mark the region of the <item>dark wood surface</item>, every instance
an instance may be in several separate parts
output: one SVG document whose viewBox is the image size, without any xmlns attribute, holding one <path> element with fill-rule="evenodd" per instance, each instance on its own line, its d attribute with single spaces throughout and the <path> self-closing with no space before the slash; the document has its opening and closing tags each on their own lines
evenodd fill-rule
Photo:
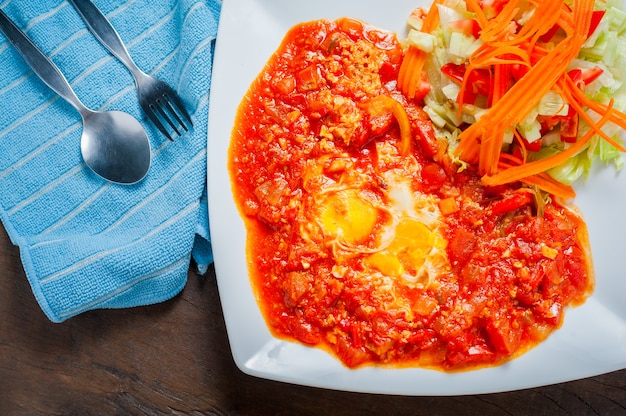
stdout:
<svg viewBox="0 0 626 416">
<path fill-rule="evenodd" d="M 413 397 L 374 395 L 333 391 L 280 383 L 256 378 L 244 374 L 237 369 L 231 357 L 214 273 L 202 277 L 190 271 L 187 286 L 179 296 L 161 304 L 124 310 L 104 310 L 88 312 L 60 324 L 51 323 L 41 311 L 33 296 L 21 265 L 18 249 L 11 244 L 4 229 L 0 227 L 0 415 L 277 415 L 481 415 L 626 415 L 626 370 L 577 381 L 527 390 L 487 395 L 451 397 Z"/>
</svg>

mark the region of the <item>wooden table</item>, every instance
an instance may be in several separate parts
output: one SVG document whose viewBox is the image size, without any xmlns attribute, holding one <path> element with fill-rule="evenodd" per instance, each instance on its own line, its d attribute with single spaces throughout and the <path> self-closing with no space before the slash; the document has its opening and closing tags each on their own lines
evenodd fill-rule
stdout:
<svg viewBox="0 0 626 416">
<path fill-rule="evenodd" d="M 125 310 L 104 310 L 88 312 L 61 324 L 51 323 L 41 311 L 33 296 L 21 264 L 18 249 L 11 244 L 4 229 L 0 227 L 0 415 L 254 415 L 413 415 L 626 415 L 626 370 L 574 382 L 520 391 L 486 395 L 451 397 L 414 397 L 373 395 L 325 390 L 264 380 L 245 375 L 236 368 L 231 356 L 214 273 L 202 277 L 190 271 L 187 286 L 180 295 L 162 304 Z"/>
</svg>

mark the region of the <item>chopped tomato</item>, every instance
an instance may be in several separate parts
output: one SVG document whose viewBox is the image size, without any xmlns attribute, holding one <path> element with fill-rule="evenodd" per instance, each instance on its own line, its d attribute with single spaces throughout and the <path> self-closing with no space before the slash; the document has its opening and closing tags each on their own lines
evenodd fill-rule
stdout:
<svg viewBox="0 0 626 416">
<path fill-rule="evenodd" d="M 349 18 L 346 18 L 338 20 L 338 24 L 342 31 L 352 38 L 354 40 L 358 39 L 363 36 L 363 28 L 364 28 L 363 24 L 360 20 Z"/>
<path fill-rule="evenodd" d="M 421 178 L 424 185 L 424 190 L 428 192 L 433 192 L 441 188 L 447 180 L 447 176 L 443 168 L 437 163 L 426 163 L 423 167 L 421 171 Z"/>
<path fill-rule="evenodd" d="M 498 319 L 491 319 L 486 328 L 490 339 L 498 351 L 504 354 L 511 354 L 516 351 L 520 344 L 522 336 L 522 332 L 518 325 L 515 325 L 506 317 Z"/>
<path fill-rule="evenodd" d="M 317 89 L 323 81 L 323 79 L 317 67 L 313 65 L 307 67 L 300 71 L 296 74 L 297 78 L 297 86 L 300 91 L 308 91 Z"/>
<path fill-rule="evenodd" d="M 351 367 L 355 367 L 366 362 L 370 360 L 371 358 L 370 354 L 362 347 L 358 348 L 353 345 L 348 337 L 340 337 L 337 341 L 336 348 L 337 354 L 342 361 L 346 366 Z"/>
<path fill-rule="evenodd" d="M 452 261 L 455 261 L 462 265 L 469 261 L 474 253 L 479 239 L 471 232 L 462 228 L 458 228 L 452 232 L 449 238 L 448 253 Z"/>
<path fill-rule="evenodd" d="M 396 79 L 399 71 L 398 67 L 392 63 L 386 60 L 381 66 L 379 73 L 382 82 L 385 83 Z"/>
</svg>

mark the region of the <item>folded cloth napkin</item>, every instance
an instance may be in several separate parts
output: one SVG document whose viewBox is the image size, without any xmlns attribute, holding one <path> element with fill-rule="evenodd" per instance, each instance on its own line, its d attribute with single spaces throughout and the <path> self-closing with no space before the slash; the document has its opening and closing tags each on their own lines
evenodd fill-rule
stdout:
<svg viewBox="0 0 626 416">
<path fill-rule="evenodd" d="M 81 158 L 79 145 L 82 129 L 80 114 L 45 85 L 0 32 L 0 217 L 13 243 L 19 246 L 23 265 L 37 301 L 51 321 L 60 322 L 85 311 L 98 308 L 122 308 L 161 302 L 174 296 L 184 288 L 192 256 L 203 272 L 212 261 L 206 195 L 207 122 L 212 59 L 221 5 L 221 0 L 97 0 L 93 1 L 112 22 L 138 66 L 146 72 L 164 80 L 179 92 L 192 117 L 194 128 L 171 143 L 149 123 L 139 107 L 134 82 L 128 70 L 106 50 L 90 32 L 76 10 L 66 0 L 42 0 L 34 2 L 24 0 L 1 3 L 1 7 L 58 66 L 86 106 L 98 110 L 121 110 L 130 113 L 144 125 L 151 143 L 152 165 L 144 180 L 135 185 L 118 185 L 103 180 L 88 169 Z"/>
</svg>

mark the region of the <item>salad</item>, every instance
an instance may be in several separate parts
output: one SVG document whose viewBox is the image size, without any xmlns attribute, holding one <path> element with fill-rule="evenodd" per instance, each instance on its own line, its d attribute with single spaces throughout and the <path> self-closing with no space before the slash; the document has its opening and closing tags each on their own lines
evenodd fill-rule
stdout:
<svg viewBox="0 0 626 416">
<path fill-rule="evenodd" d="M 520 181 L 560 197 L 570 198 L 576 195 L 569 184 L 588 174 L 594 160 L 610 164 L 618 170 L 623 167 L 621 130 L 626 128 L 626 88 L 624 84 L 626 67 L 626 14 L 617 1 L 595 2 L 591 0 L 556 1 L 524 0 L 435 0 L 429 10 L 417 9 L 407 18 L 410 30 L 405 41 L 407 51 L 398 79 L 399 88 L 411 99 L 423 100 L 425 109 L 441 136 L 449 140 L 449 153 L 462 167 L 469 163 L 477 166 L 485 184 L 494 185 Z"/>
</svg>

